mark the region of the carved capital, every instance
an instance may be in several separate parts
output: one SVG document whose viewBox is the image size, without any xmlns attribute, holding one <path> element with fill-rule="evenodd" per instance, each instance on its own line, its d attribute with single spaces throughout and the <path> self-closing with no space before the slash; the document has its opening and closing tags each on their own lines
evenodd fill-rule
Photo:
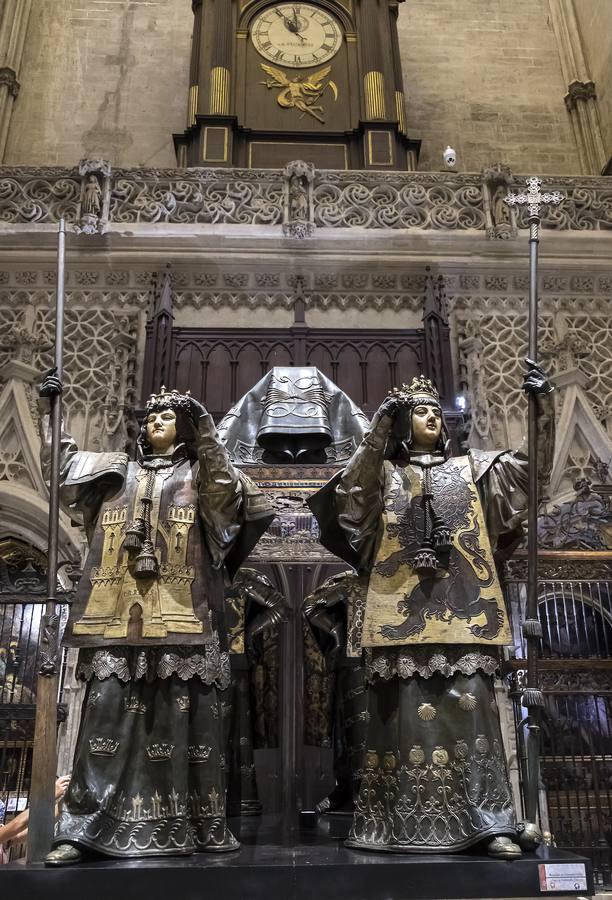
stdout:
<svg viewBox="0 0 612 900">
<path fill-rule="evenodd" d="M 112 167 L 109 161 L 99 158 L 87 158 L 79 160 L 78 171 L 80 176 L 82 177 L 89 174 L 101 175 L 108 178 L 111 176 L 112 171 Z"/>
<path fill-rule="evenodd" d="M 568 84 L 568 91 L 564 98 L 565 104 L 569 112 L 576 108 L 578 101 L 596 100 L 597 95 L 594 81 L 583 82 L 576 80 Z"/>
<path fill-rule="evenodd" d="M 20 84 L 17 78 L 16 73 L 11 67 L 0 67 L 0 86 L 7 86 L 10 94 L 13 98 L 17 98 L 20 88 Z"/>
<path fill-rule="evenodd" d="M 482 171 L 484 182 L 492 186 L 502 185 L 507 186 L 514 183 L 514 177 L 510 167 L 498 162 L 494 166 L 485 167 Z"/>
</svg>

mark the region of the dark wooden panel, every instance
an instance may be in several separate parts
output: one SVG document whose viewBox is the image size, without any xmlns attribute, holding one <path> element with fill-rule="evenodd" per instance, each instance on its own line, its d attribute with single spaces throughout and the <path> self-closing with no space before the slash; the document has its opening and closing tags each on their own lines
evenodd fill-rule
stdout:
<svg viewBox="0 0 612 900">
<path fill-rule="evenodd" d="M 391 388 L 433 368 L 427 356 L 424 330 L 298 329 L 218 329 L 175 328 L 172 337 L 173 359 L 169 370 L 174 372 L 173 387 L 183 390 L 190 388 L 193 394 L 204 402 L 216 419 L 221 416 L 274 366 L 307 365 L 315 366 L 349 395 L 369 415 L 375 410 Z M 145 384 L 158 385 L 155 373 L 151 371 L 145 373 Z M 154 340 L 154 328 L 149 325 L 147 341 L 149 346 Z"/>
</svg>

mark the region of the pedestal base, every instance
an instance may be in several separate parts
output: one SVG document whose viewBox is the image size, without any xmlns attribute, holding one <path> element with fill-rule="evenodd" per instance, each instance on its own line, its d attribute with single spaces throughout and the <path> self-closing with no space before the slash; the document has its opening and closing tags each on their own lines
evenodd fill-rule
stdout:
<svg viewBox="0 0 612 900">
<path fill-rule="evenodd" d="M 18 863 L 2 867 L 2 896 L 71 900 L 107 900 L 111 897 L 145 897 L 149 900 L 166 900 L 170 897 L 220 896 L 225 900 L 313 900 L 441 900 L 462 900 L 551 897 L 564 898 L 593 895 L 593 885 L 590 861 L 565 851 L 545 847 L 514 862 L 495 861 L 476 853 L 421 856 L 350 851 L 341 841 L 324 837 L 316 827 L 284 835 L 275 819 L 231 821 L 231 828 L 243 845 L 239 853 L 224 855 L 198 854 L 188 857 L 150 858 L 144 861 L 92 860 L 66 869 L 46 869 L 42 865 L 26 866 Z M 588 888 L 541 891 L 540 866 L 544 864 L 584 864 Z"/>
</svg>

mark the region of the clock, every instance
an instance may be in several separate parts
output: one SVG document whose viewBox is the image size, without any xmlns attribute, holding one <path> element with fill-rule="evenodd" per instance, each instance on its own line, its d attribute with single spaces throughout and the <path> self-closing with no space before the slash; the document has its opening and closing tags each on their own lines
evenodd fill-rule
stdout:
<svg viewBox="0 0 612 900">
<path fill-rule="evenodd" d="M 270 61 L 289 68 L 307 68 L 327 62 L 335 56 L 342 44 L 343 32 L 337 20 L 325 10 L 306 3 L 277 3 L 263 11 L 254 19 L 251 29 L 251 35 L 254 47 L 261 56 Z"/>
<path fill-rule="evenodd" d="M 322 169 L 350 169 L 415 170 L 420 143 L 407 134 L 404 88 L 397 23 L 400 0 L 191 0 L 194 22 L 186 130 L 174 136 L 179 166 L 196 166 L 282 169 L 298 159 Z"/>
</svg>

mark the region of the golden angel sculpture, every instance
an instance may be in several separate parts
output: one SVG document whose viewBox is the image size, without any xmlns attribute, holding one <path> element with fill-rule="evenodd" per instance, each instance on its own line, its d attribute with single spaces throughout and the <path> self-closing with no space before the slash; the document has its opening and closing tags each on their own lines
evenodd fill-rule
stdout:
<svg viewBox="0 0 612 900">
<path fill-rule="evenodd" d="M 261 83 L 269 89 L 281 88 L 276 101 L 283 108 L 290 109 L 294 108 L 300 110 L 302 117 L 307 114 L 312 116 L 324 125 L 325 121 L 323 117 L 324 109 L 318 102 L 327 88 L 331 90 L 336 101 L 338 97 L 338 89 L 334 81 L 330 80 L 326 81 L 331 71 L 331 64 L 308 76 L 303 81 L 303 76 L 299 75 L 290 80 L 283 71 L 271 65 L 261 64 L 261 68 L 266 72 L 269 78 Z"/>
</svg>

